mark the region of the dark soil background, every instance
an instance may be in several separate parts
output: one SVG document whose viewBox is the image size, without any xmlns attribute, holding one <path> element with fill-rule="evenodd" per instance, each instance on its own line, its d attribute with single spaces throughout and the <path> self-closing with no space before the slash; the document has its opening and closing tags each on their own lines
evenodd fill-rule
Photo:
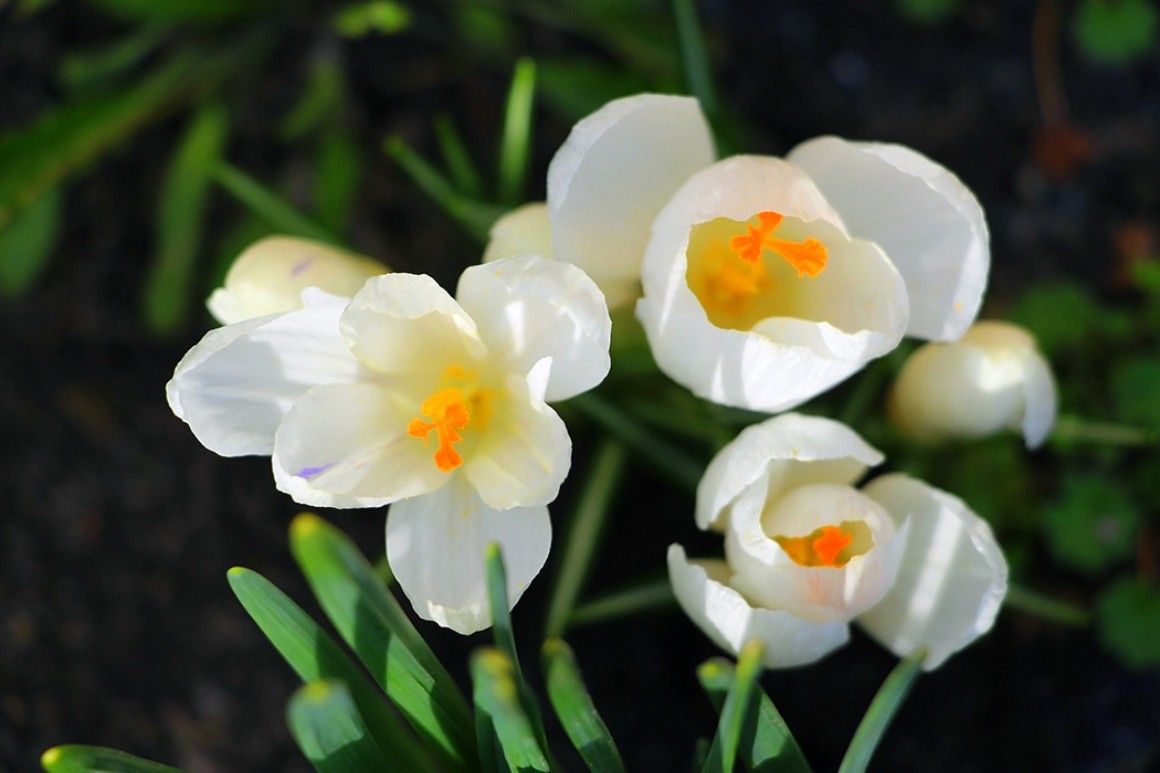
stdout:
<svg viewBox="0 0 1160 773">
<path fill-rule="evenodd" d="M 162 169 L 183 122 L 171 118 L 152 127 L 81 177 L 68 194 L 63 238 L 50 271 L 28 296 L 0 307 L 0 770 L 32 771 L 43 749 L 65 742 L 104 744 L 194 771 L 306 771 L 282 719 L 296 679 L 245 615 L 226 586 L 225 570 L 239 563 L 262 573 L 317 615 L 286 546 L 286 527 L 299 508 L 274 490 L 266 459 L 221 459 L 202 448 L 165 404 L 164 385 L 178 360 L 211 323 L 201 312 L 171 341 L 150 337 L 140 322 L 138 297 L 151 252 L 151 216 Z M 752 128 L 745 150 L 778 153 L 820 132 L 907 143 L 950 167 L 977 193 L 990 219 L 993 255 L 992 313 L 1034 282 L 1076 276 L 1104 296 L 1114 295 L 1124 232 L 1154 238 L 1160 212 L 1160 55 L 1118 71 L 1084 61 L 1063 30 L 1050 89 L 1066 96 L 1066 115 L 1053 108 L 1047 128 L 1034 76 L 1032 34 L 1036 3 L 967 2 L 948 23 L 927 29 L 880 2 L 717 2 L 700 4 L 713 43 L 723 101 Z M 880 749 L 873 769 L 885 771 L 1147 771 L 1160 769 L 1160 677 L 1127 671 L 1100 650 L 1091 634 L 1005 611 L 990 635 L 918 683 Z M 377 150 L 383 136 L 395 132 L 431 152 L 433 115 L 449 112 L 483 149 L 495 142 L 511 62 L 482 67 L 420 36 L 342 43 L 352 79 L 353 121 L 367 144 L 368 176 L 356 206 L 353 243 L 399 269 L 429 271 L 446 285 L 478 254 Z M 711 735 L 715 717 L 695 682 L 694 666 L 717 652 L 677 611 L 578 630 L 570 638 L 595 698 L 633 771 L 687 771 L 697 737 Z M 862 712 L 896 660 L 859 635 L 851 646 L 810 669 L 765 675 L 763 682 L 819 771 L 834 770 Z M 58 99 L 55 70 L 63 55 L 110 39 L 125 27 L 82 4 L 63 0 L 42 14 L 16 22 L 0 2 L 0 131 L 26 124 Z M 699 554 L 714 548 L 693 529 L 690 503 L 644 469 L 633 468 L 593 578 L 596 591 L 660 570 L 666 545 L 679 540 Z M 271 127 L 293 105 L 312 28 L 289 25 L 279 44 L 284 69 L 261 82 L 254 101 L 232 117 L 231 161 L 260 178 L 284 164 Z M 552 560 L 514 618 L 531 665 L 553 567 Z M 382 553 L 382 511 L 325 513 L 373 557 Z M 603 49 L 595 42 L 526 21 L 523 54 Z M 569 129 L 567 120 L 539 110 L 534 198 L 542 196 L 546 163 Z M 465 656 L 488 636 L 465 639 L 422 625 L 453 672 L 466 679 Z M 591 432 L 576 428 L 578 472 Z M 234 203 L 220 198 L 213 216 L 224 221 Z"/>
</svg>

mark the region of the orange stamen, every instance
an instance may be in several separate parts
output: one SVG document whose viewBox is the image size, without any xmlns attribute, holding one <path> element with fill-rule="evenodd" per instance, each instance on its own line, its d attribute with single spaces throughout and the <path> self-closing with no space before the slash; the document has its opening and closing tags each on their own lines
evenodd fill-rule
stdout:
<svg viewBox="0 0 1160 773">
<path fill-rule="evenodd" d="M 434 455 L 435 464 L 442 472 L 449 472 L 464 463 L 462 457 L 454 447 L 454 444 L 463 441 L 459 431 L 466 428 L 471 418 L 462 390 L 454 387 L 435 392 L 423 402 L 420 409 L 422 414 L 429 417 L 433 420 L 429 423 L 419 418 L 414 419 L 407 425 L 407 431 L 410 436 L 420 438 L 427 446 L 429 439 L 428 435 L 432 430 L 436 431 L 439 446 Z"/>
<path fill-rule="evenodd" d="M 850 531 L 843 530 L 840 526 L 826 525 L 802 537 L 774 537 L 774 539 L 794 563 L 802 566 L 840 568 L 846 564 L 849 560 L 839 560 L 839 556 L 853 542 L 854 534 Z"/>
<path fill-rule="evenodd" d="M 782 222 L 783 217 L 780 213 L 765 211 L 757 214 L 758 226 L 747 225 L 747 233 L 733 237 L 730 241 L 730 247 L 740 259 L 756 264 L 764 248 L 780 254 L 797 272 L 799 277 L 805 276 L 816 277 L 824 270 L 828 259 L 828 253 L 824 245 L 816 238 L 808 238 L 801 243 L 769 238 Z"/>
<path fill-rule="evenodd" d="M 822 535 L 813 541 L 811 547 L 823 566 L 839 566 L 836 562 L 838 554 L 852 542 L 854 535 L 843 532 L 839 527 L 831 526 L 823 526 L 821 529 Z"/>
</svg>

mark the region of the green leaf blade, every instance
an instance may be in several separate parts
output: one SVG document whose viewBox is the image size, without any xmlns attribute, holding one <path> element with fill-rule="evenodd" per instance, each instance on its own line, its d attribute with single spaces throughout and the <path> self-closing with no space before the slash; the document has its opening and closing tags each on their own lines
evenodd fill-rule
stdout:
<svg viewBox="0 0 1160 773">
<path fill-rule="evenodd" d="M 102 747 L 82 745 L 61 745 L 45 751 L 41 758 L 42 767 L 49 773 L 184 773 L 180 769 L 142 759 L 124 752 Z"/>
<path fill-rule="evenodd" d="M 544 643 L 543 652 L 544 671 L 550 701 L 562 726 L 592 773 L 624 773 L 624 763 L 607 727 L 597 711 L 582 679 L 571 648 L 563 640 L 551 639 Z"/>
<path fill-rule="evenodd" d="M 890 673 L 873 700 L 858 727 L 839 768 L 839 773 L 864 773 L 883 735 L 920 672 L 927 651 L 921 648 L 900 662 Z"/>
<path fill-rule="evenodd" d="M 46 269 L 59 235 L 61 221 L 62 199 L 59 189 L 51 188 L 43 193 L 31 204 L 16 215 L 6 228 L 0 229 L 0 297 L 18 298 L 24 295 L 36 282 Z"/>
<path fill-rule="evenodd" d="M 749 738 L 753 736 L 758 713 L 760 691 L 755 684 L 761 671 L 763 644 L 755 639 L 744 645 L 740 653 L 734 678 L 722 705 L 716 734 L 702 773 L 729 773 L 734 770 L 734 765 L 744 738 Z"/>
<path fill-rule="evenodd" d="M 300 211 L 292 204 L 271 189 L 241 170 L 223 161 L 214 166 L 211 172 L 214 179 L 229 193 L 277 232 L 284 234 L 301 237 L 345 248 L 344 244 L 335 234 Z"/>
<path fill-rule="evenodd" d="M 370 734 L 345 684 L 336 680 L 316 680 L 306 684 L 292 696 L 287 708 L 287 722 L 292 734 L 304 755 L 319 773 L 370 773 L 389 769 L 389 763 Z"/>
<path fill-rule="evenodd" d="M 536 69 L 534 60 L 525 57 L 517 61 L 508 95 L 499 159 L 499 179 L 498 198 L 504 204 L 513 205 L 519 201 L 526 184 L 531 154 L 532 115 L 535 92 Z"/>
<path fill-rule="evenodd" d="M 507 769 L 521 771 L 551 771 L 535 729 L 521 702 L 515 672 L 515 663 L 506 655 L 496 648 L 483 648 L 475 652 L 471 659 L 471 670 L 477 714 L 486 718 L 486 723 L 493 731 Z"/>
</svg>

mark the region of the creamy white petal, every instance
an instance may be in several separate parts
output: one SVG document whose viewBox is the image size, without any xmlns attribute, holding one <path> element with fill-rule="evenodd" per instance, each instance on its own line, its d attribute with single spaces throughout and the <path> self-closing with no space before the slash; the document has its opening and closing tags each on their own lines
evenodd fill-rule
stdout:
<svg viewBox="0 0 1160 773">
<path fill-rule="evenodd" d="M 1042 445 L 1051 433 L 1057 417 L 1057 392 L 1054 376 L 1049 363 L 1036 349 L 1026 353 L 1026 361 L 1024 366 L 1023 393 L 1024 410 L 1021 424 L 1021 428 L 1027 448 L 1034 449 Z"/>
<path fill-rule="evenodd" d="M 341 330 L 353 353 L 370 368 L 385 374 L 428 372 L 436 379 L 449 365 L 469 369 L 487 355 L 487 349 L 480 339 L 474 322 L 458 303 L 429 276 L 398 273 L 370 279 L 352 299 L 341 320 Z"/>
<path fill-rule="evenodd" d="M 689 561 L 680 545 L 670 545 L 667 558 L 670 580 L 679 603 L 689 617 L 719 646 L 736 656 L 746 643 L 755 639 L 764 642 L 763 663 L 770 668 L 787 668 L 812 663 L 846 643 L 849 637 L 848 624 L 841 622 L 815 622 L 802 619 L 784 611 L 767 609 L 753 606 L 737 591 L 729 586 L 730 570 L 722 561 Z"/>
<path fill-rule="evenodd" d="M 503 215 L 492 226 L 489 232 L 489 240 L 482 259 L 484 263 L 524 254 L 537 254 L 550 258 L 554 258 L 548 209 L 546 202 L 533 202 L 522 206 Z"/>
<path fill-rule="evenodd" d="M 461 478 L 435 492 L 394 503 L 387 512 L 386 549 L 391 570 L 419 616 L 465 635 L 490 627 L 492 620 L 486 589 L 485 550 L 490 543 L 499 543 L 505 564 L 509 605 L 514 606 L 545 563 L 551 543 L 551 526 L 547 506 L 513 508 L 501 511 L 489 508 Z"/>
<path fill-rule="evenodd" d="M 534 255 L 522 255 L 468 268 L 460 277 L 456 299 L 476 323 L 479 334 L 494 358 L 502 359 L 505 370 L 523 374 L 544 357 L 553 357 L 546 395 L 547 401 L 563 400 L 593 388 L 604 379 L 610 368 L 609 350 L 611 323 L 604 297 L 591 279 L 575 266 Z"/>
<path fill-rule="evenodd" d="M 881 502 L 896 519 L 908 518 L 910 532 L 899 575 L 883 601 L 857 620 L 869 634 L 901 658 L 923 646 L 929 651 L 922 667 L 931 670 L 991 628 L 1007 589 L 1007 564 L 989 526 L 956 497 L 899 473 L 878 478 L 866 486 L 863 492 Z"/>
<path fill-rule="evenodd" d="M 552 361 L 545 359 L 543 365 L 533 369 L 528 377 L 512 375 L 507 377 L 504 396 L 497 398 L 478 442 L 465 457 L 464 473 L 489 507 L 501 510 L 518 506 L 545 505 L 555 499 L 570 467 L 571 443 L 566 427 L 558 415 L 541 397 L 544 378 Z"/>
<path fill-rule="evenodd" d="M 314 385 L 330 383 L 350 383 L 358 378 L 363 369 L 339 334 L 338 321 L 347 300 L 309 289 L 303 296 L 307 307 L 293 312 L 247 320 L 211 331 L 182 358 L 166 388 L 168 401 L 173 413 L 188 423 L 195 436 L 204 446 L 222 456 L 263 455 L 272 453 L 275 431 L 293 402 Z"/>
<path fill-rule="evenodd" d="M 819 137 L 795 147 L 786 159 L 805 169 L 840 215 L 853 235 L 880 243 L 905 278 L 911 306 L 908 335 L 937 340 L 953 340 L 962 335 L 978 313 L 989 272 L 989 236 L 982 208 L 970 190 L 951 172 L 917 152 L 900 145 L 848 141 L 835 137 Z"/>
<path fill-rule="evenodd" d="M 274 448 L 275 479 L 278 487 L 300 503 L 318 507 L 362 507 L 375 506 L 426 493 L 445 485 L 452 474 L 439 470 L 423 440 L 406 433 L 409 422 L 416 417 L 416 400 L 408 399 L 381 383 L 361 383 L 314 387 L 295 403 L 277 430 Z"/>
<path fill-rule="evenodd" d="M 795 487 L 778 499 L 766 500 L 764 485 L 753 485 L 733 504 L 725 541 L 727 561 L 735 573 L 730 584 L 760 606 L 786 611 L 804 619 L 822 622 L 848 621 L 880 602 L 894 581 L 905 546 L 906 525 L 895 526 L 890 517 L 876 502 L 850 487 L 830 483 Z M 772 537 L 803 537 L 822 526 L 857 521 L 868 527 L 870 548 L 840 567 L 809 567 L 796 564 Z"/>
<path fill-rule="evenodd" d="M 292 310 L 302 306 L 301 293 L 306 287 L 315 287 L 334 295 L 348 298 L 354 295 L 369 277 L 386 273 L 388 268 L 378 261 L 319 242 L 289 236 L 273 236 L 259 240 L 242 252 L 230 267 L 223 286 L 213 292 L 207 302 L 208 309 L 220 323 L 228 324 L 255 317 Z"/>
<path fill-rule="evenodd" d="M 695 519 L 700 529 L 719 528 L 730 504 L 764 475 L 768 475 L 761 487 L 767 497 L 776 497 L 789 488 L 809 483 L 832 483 L 848 485 L 857 481 L 869 467 L 881 463 L 884 456 L 848 427 L 834 420 L 791 413 L 777 416 L 746 428 L 711 460 L 698 487 Z"/>
<path fill-rule="evenodd" d="M 645 94 L 614 100 L 578 123 L 549 165 L 547 198 L 555 258 L 582 267 L 598 284 L 633 280 L 639 273 L 651 221 L 675 190 L 695 171 L 711 164 L 714 157 L 712 135 L 695 99 L 687 97 Z"/>
</svg>

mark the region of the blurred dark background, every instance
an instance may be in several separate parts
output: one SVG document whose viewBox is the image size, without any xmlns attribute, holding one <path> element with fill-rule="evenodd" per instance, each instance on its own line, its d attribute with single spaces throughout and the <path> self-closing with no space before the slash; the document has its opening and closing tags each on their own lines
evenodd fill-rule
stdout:
<svg viewBox="0 0 1160 773">
<path fill-rule="evenodd" d="M 399 136 L 428 158 L 438 157 L 433 120 L 449 116 L 486 172 L 492 169 L 514 57 L 528 54 L 541 65 L 529 199 L 543 198 L 546 165 L 576 119 L 618 93 L 684 89 L 668 3 L 411 2 L 405 25 L 363 32 L 335 27 L 338 3 L 289 3 L 218 18 L 152 16 L 130 0 L 0 2 L 0 135 L 29 126 L 51 110 L 155 72 L 177 51 L 206 56 L 233 37 L 257 36 L 243 65 L 182 92 L 61 179 L 59 219 L 50 259 L 0 307 L 0 770 L 33 771 L 44 748 L 69 741 L 110 746 L 198 772 L 308 770 L 284 726 L 284 707 L 296 679 L 236 603 L 224 579 L 228 567 L 242 564 L 265 575 L 321 618 L 287 550 L 286 527 L 299 508 L 273 488 L 267 459 L 222 459 L 203 449 L 165 404 L 164 385 L 181 355 L 213 324 L 200 304 L 246 236 L 264 230 L 237 200 L 216 189 L 208 198 L 196 263 L 170 303 L 189 307 L 164 325 L 143 316 L 143 295 L 160 238 L 155 208 L 192 106 L 212 95 L 228 111 L 228 162 L 308 210 L 320 128 L 295 135 L 285 127 L 321 61 L 341 70 L 342 96 L 315 119 L 320 127 L 335 121 L 360 170 L 341 229 L 348 243 L 399 270 L 430 272 L 446 286 L 481 253 L 479 244 L 447 218 L 381 149 L 384 137 Z M 1000 315 L 1036 286 L 1065 280 L 1079 283 L 1102 305 L 1134 302 L 1124 276 L 1132 262 L 1154 254 L 1160 211 L 1160 56 L 1155 45 L 1119 59 L 1083 48 L 1076 19 L 1082 3 L 966 0 L 956 3 L 714 1 L 698 3 L 720 91 L 724 137 L 738 149 L 777 154 L 818 133 L 906 143 L 951 168 L 975 191 L 989 216 L 993 257 L 989 312 Z M 894 771 L 1144 771 L 1160 769 L 1160 677 L 1122 664 L 1092 633 L 1005 610 L 991 634 L 918 683 L 880 749 L 874 769 Z M 570 637 L 593 694 L 632 770 L 687 770 L 696 737 L 711 735 L 715 716 L 696 684 L 693 669 L 716 650 L 677 610 L 576 630 Z M 762 681 L 818 770 L 834 770 L 861 714 L 895 660 L 857 633 L 853 644 L 814 668 L 766 675 Z M 691 501 L 644 467 L 633 466 L 594 571 L 593 594 L 662 570 L 665 546 L 677 540 L 701 556 L 720 548 L 693 527 Z M 1031 537 L 1029 551 L 1012 557 L 1042 589 L 1085 606 L 1099 583 L 1051 564 Z M 102 84 L 85 86 L 86 56 L 109 48 L 157 24 L 159 42 Z M 382 554 L 383 512 L 324 512 L 374 559 Z M 514 617 L 532 664 L 553 566 L 552 559 Z M 460 638 L 424 623 L 420 629 L 466 682 L 465 656 L 488 637 Z M 1066 472 L 1050 453 L 1028 464 L 1036 487 Z M 596 430 L 575 427 L 578 473 Z M 1150 456 L 1112 463 L 1160 473 Z M 1123 559 L 1147 575 L 1153 555 Z M 574 486 L 566 487 L 555 515 L 565 512 Z"/>
</svg>

